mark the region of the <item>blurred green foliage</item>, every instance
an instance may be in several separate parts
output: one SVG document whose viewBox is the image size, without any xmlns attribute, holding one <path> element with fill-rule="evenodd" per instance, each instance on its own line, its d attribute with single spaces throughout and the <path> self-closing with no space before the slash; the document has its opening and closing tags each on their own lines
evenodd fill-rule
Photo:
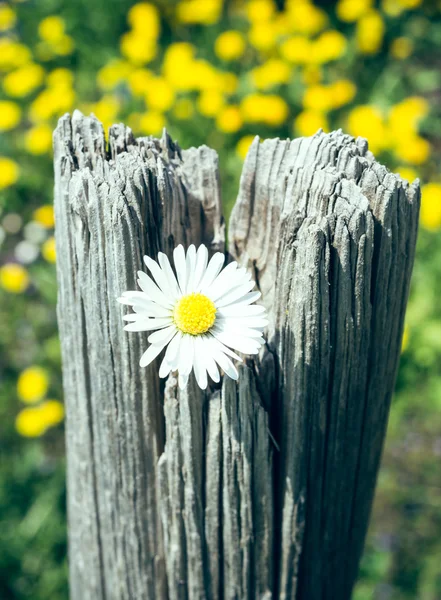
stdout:
<svg viewBox="0 0 441 600">
<path fill-rule="evenodd" d="M 291 137 L 339 127 L 369 139 L 370 147 L 387 166 L 409 179 L 419 176 L 424 184 L 420 233 L 402 357 L 370 530 L 354 599 L 435 600 L 441 598 L 441 312 L 441 180 L 439 172 L 441 153 L 441 24 L 440 3 L 433 0 L 340 0 L 334 4 L 300 0 L 274 3 L 270 0 L 157 0 L 149 4 L 123 0 L 41 0 L 0 3 L 0 577 L 1 600 L 55 600 L 67 597 L 66 532 L 61 366 L 55 314 L 56 290 L 53 246 L 51 132 L 60 115 L 75 108 L 96 113 L 106 127 L 119 120 L 129 123 L 137 135 L 159 134 L 164 124 L 183 147 L 206 143 L 219 151 L 226 213 L 235 199 L 244 155 L 252 137 Z"/>
</svg>

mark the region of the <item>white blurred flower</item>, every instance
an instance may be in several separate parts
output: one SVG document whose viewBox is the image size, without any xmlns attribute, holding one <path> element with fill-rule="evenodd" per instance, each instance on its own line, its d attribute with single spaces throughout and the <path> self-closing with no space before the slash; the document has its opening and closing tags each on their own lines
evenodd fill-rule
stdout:
<svg viewBox="0 0 441 600">
<path fill-rule="evenodd" d="M 246 269 L 238 267 L 237 262 L 232 262 L 222 270 L 225 258 L 222 253 L 216 253 L 208 263 L 208 249 L 202 244 L 197 251 L 193 244 L 186 251 L 180 244 L 173 253 L 176 276 L 166 255 L 158 253 L 158 263 L 145 255 L 144 261 L 154 279 L 142 271 L 138 271 L 138 283 L 142 291 L 125 291 L 117 301 L 132 307 L 134 312 L 122 317 L 130 323 L 123 329 L 134 332 L 157 330 L 148 337 L 150 345 L 140 359 L 140 367 L 147 366 L 166 348 L 159 372 L 160 377 L 165 377 L 172 371 L 179 371 L 179 387 L 184 388 L 193 369 L 200 389 L 207 388 L 207 373 L 215 383 L 220 380 L 219 367 L 232 379 L 238 379 L 238 373 L 231 359 L 242 360 L 233 350 L 246 354 L 256 354 L 264 342 L 262 333 L 268 322 L 264 306 L 252 304 L 262 295 L 257 291 L 251 291 L 255 285 Z"/>
</svg>

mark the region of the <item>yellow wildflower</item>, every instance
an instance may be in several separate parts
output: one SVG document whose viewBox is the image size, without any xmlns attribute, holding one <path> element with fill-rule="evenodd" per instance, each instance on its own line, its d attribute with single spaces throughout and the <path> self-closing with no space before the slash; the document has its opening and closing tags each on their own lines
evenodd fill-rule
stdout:
<svg viewBox="0 0 441 600">
<path fill-rule="evenodd" d="M 341 21 L 348 22 L 354 22 L 356 21 L 368 12 L 369 12 L 372 7 L 373 1 L 371 0 L 339 0 L 336 7 L 336 12 L 338 17 Z"/>
<path fill-rule="evenodd" d="M 11 40 L 11 39 L 5 37 L 0 39 L 0 70 L 5 71 L 19 67 L 27 63 L 31 58 L 30 50 L 25 46 Z"/>
<path fill-rule="evenodd" d="M 435 231 L 441 227 L 441 184 L 432 182 L 427 184 L 422 187 L 422 198 L 420 219 L 423 226 L 428 230 Z"/>
<path fill-rule="evenodd" d="M 312 45 L 312 60 L 317 63 L 321 64 L 336 60 L 346 53 L 347 43 L 345 36 L 337 30 L 330 30 L 321 34 Z"/>
<path fill-rule="evenodd" d="M 16 23 L 16 14 L 13 9 L 9 6 L 5 4 L 0 4 L 0 31 L 6 31 L 13 28 Z"/>
<path fill-rule="evenodd" d="M 139 128 L 141 133 L 148 135 L 160 135 L 162 131 L 166 124 L 164 115 L 159 112 L 153 111 L 149 111 L 141 115 L 139 122 Z"/>
<path fill-rule="evenodd" d="M 18 125 L 20 121 L 21 117 L 21 110 L 19 106 L 15 103 L 10 101 L 0 101 L 0 131 L 4 131 L 12 129 Z"/>
<path fill-rule="evenodd" d="M 16 162 L 9 158 L 0 156 L 0 190 L 8 187 L 16 183 L 18 179 L 19 173 L 19 168 Z"/>
<path fill-rule="evenodd" d="M 97 82 L 100 88 L 106 90 L 112 90 L 120 83 L 127 79 L 132 71 L 132 66 L 127 61 L 120 59 L 113 59 L 98 71 L 97 78 Z"/>
<path fill-rule="evenodd" d="M 120 39 L 120 49 L 122 54 L 132 63 L 136 65 L 141 65 L 149 62 L 154 59 L 157 53 L 157 48 L 156 41 L 145 36 L 144 33 L 137 30 L 133 30 L 124 34 Z"/>
<path fill-rule="evenodd" d="M 209 117 L 213 117 L 217 115 L 224 105 L 224 99 L 223 94 L 216 90 L 206 90 L 201 93 L 198 99 L 197 104 L 199 112 L 203 115 Z"/>
<path fill-rule="evenodd" d="M 276 95 L 265 95 L 264 94 L 251 94 L 243 98 L 241 104 L 241 111 L 244 121 L 252 123 L 260 122 L 272 126 L 278 126 L 285 122 L 288 116 L 289 112 L 288 106 L 284 99 Z"/>
<path fill-rule="evenodd" d="M 188 98 L 182 98 L 177 100 L 173 108 L 173 113 L 175 117 L 179 120 L 187 120 L 191 118 L 194 113 L 194 109 L 193 102 Z"/>
<path fill-rule="evenodd" d="M 375 10 L 371 10 L 358 20 L 357 24 L 356 35 L 358 49 L 365 54 L 375 54 L 380 50 L 383 40 L 385 28 L 383 19 L 380 13 Z"/>
<path fill-rule="evenodd" d="M 41 252 L 43 257 L 47 262 L 52 263 L 56 263 L 56 248 L 55 239 L 52 235 L 43 243 Z"/>
<path fill-rule="evenodd" d="M 395 147 L 395 154 L 400 160 L 415 165 L 419 165 L 424 163 L 429 159 L 431 147 L 428 141 L 416 135 L 401 140 Z"/>
<path fill-rule="evenodd" d="M 295 64 L 304 64 L 310 62 L 312 54 L 312 44 L 306 37 L 300 36 L 294 36 L 284 41 L 280 46 L 281 55 L 287 60 Z"/>
<path fill-rule="evenodd" d="M 246 5 L 246 14 L 250 22 L 264 22 L 269 21 L 274 14 L 276 8 L 274 2 L 271 0 L 250 0 Z"/>
<path fill-rule="evenodd" d="M 166 111 L 170 109 L 174 102 L 175 97 L 175 93 L 173 89 L 167 81 L 167 80 L 162 77 L 153 77 L 147 87 L 145 96 L 149 109 L 160 111 Z"/>
<path fill-rule="evenodd" d="M 65 68 L 56 68 L 47 74 L 46 81 L 48 86 L 53 87 L 64 87 L 68 88 L 73 85 L 74 81 L 74 74 L 69 69 Z"/>
<path fill-rule="evenodd" d="M 407 98 L 401 102 L 392 107 L 389 114 L 389 120 L 390 126 L 397 140 L 405 135 L 412 135 L 416 133 L 418 124 L 429 112 L 429 105 L 426 99 L 417 96 L 413 96 Z"/>
<path fill-rule="evenodd" d="M 223 5 L 222 0 L 181 0 L 177 6 L 176 13 L 177 19 L 182 23 L 193 24 L 198 23 L 208 25 L 216 23 L 220 18 Z"/>
<path fill-rule="evenodd" d="M 313 35 L 323 30 L 326 26 L 328 22 L 328 18 L 325 12 L 321 9 L 317 7 L 311 2 L 307 0 L 287 0 L 286 7 L 287 17 L 291 25 L 292 30 L 309 35 Z"/>
<path fill-rule="evenodd" d="M 29 284 L 29 276 L 26 270 L 21 265 L 13 263 L 7 263 L 0 267 L 0 286 L 8 292 L 18 294 L 24 292 L 27 288 Z"/>
<path fill-rule="evenodd" d="M 295 118 L 294 127 L 296 133 L 301 136 L 310 136 L 317 132 L 320 128 L 325 131 L 329 131 L 329 127 L 326 115 L 317 111 L 311 110 L 304 110 Z"/>
<path fill-rule="evenodd" d="M 42 123 L 31 128 L 25 135 L 25 147 L 31 154 L 38 155 L 44 154 L 48 152 L 52 149 L 52 129 L 49 125 Z"/>
<path fill-rule="evenodd" d="M 312 64 L 303 66 L 302 75 L 302 79 L 306 86 L 312 86 L 319 83 L 323 77 L 323 71 L 321 67 L 317 65 Z"/>
<path fill-rule="evenodd" d="M 400 15 L 405 9 L 400 0 L 382 0 L 381 7 L 382 11 L 387 15 L 391 17 L 396 17 Z"/>
<path fill-rule="evenodd" d="M 102 122 L 105 130 L 109 128 L 113 124 L 117 118 L 118 113 L 119 109 L 119 103 L 116 97 L 111 95 L 105 95 L 97 102 L 93 104 L 88 107 L 91 112 Z"/>
<path fill-rule="evenodd" d="M 177 42 L 169 45 L 165 51 L 162 68 L 164 76 L 173 88 L 180 90 L 186 91 L 194 88 L 194 80 L 193 71 L 195 48 L 191 44 L 184 42 Z"/>
<path fill-rule="evenodd" d="M 63 39 L 63 37 L 65 34 L 65 22 L 61 17 L 54 15 L 51 16 L 49 16 L 41 21 L 38 27 L 38 31 L 40 38 L 47 42 L 56 43 Z"/>
<path fill-rule="evenodd" d="M 74 41 L 72 37 L 65 34 L 60 40 L 51 44 L 51 47 L 56 54 L 62 56 L 66 56 L 72 53 L 75 47 Z"/>
<path fill-rule="evenodd" d="M 266 90 L 276 85 L 284 84 L 289 82 L 291 77 L 291 67 L 285 62 L 278 59 L 270 59 L 260 66 L 255 68 L 251 72 L 251 77 L 255 86 L 261 90 Z"/>
<path fill-rule="evenodd" d="M 252 26 L 248 32 L 248 39 L 251 45 L 257 49 L 264 52 L 269 50 L 276 46 L 278 36 L 278 32 L 273 23 L 269 22 L 267 23 L 257 22 Z"/>
<path fill-rule="evenodd" d="M 21 411 L 17 416 L 15 425 L 18 433 L 24 437 L 39 437 L 45 433 L 47 429 L 61 422 L 64 417 L 64 409 L 63 404 L 56 400 L 48 400 L 39 406 L 26 408 Z"/>
<path fill-rule="evenodd" d="M 64 86 L 51 86 L 40 93 L 31 104 L 29 114 L 30 119 L 35 122 L 44 121 L 48 120 L 53 116 L 60 116 L 67 111 L 71 110 L 75 101 L 75 94 L 73 90 Z"/>
<path fill-rule="evenodd" d="M 47 229 L 51 229 L 54 227 L 55 221 L 54 213 L 54 209 L 52 205 L 46 204 L 48 205 L 43 205 L 36 209 L 33 213 L 33 220 L 37 222 L 42 226 Z"/>
<path fill-rule="evenodd" d="M 44 71 L 41 66 L 33 63 L 30 63 L 10 73 L 4 77 L 3 84 L 4 91 L 10 96 L 15 97 L 24 97 L 40 86 L 44 78 Z"/>
<path fill-rule="evenodd" d="M 368 140 L 370 150 L 375 154 L 385 149 L 388 145 L 386 125 L 382 114 L 380 110 L 374 106 L 368 105 L 359 105 L 352 109 L 348 117 L 347 126 L 349 133 L 355 137 L 361 136 Z"/>
<path fill-rule="evenodd" d="M 20 373 L 17 383 L 17 393 L 20 399 L 24 402 L 30 404 L 38 402 L 46 395 L 49 385 L 49 375 L 46 369 L 37 366 L 33 366 L 26 369 Z"/>
<path fill-rule="evenodd" d="M 232 133 L 237 131 L 241 128 L 242 124 L 242 117 L 241 112 L 238 106 L 231 105 L 222 109 L 218 115 L 216 120 L 217 128 L 221 131 L 228 133 Z"/>
<path fill-rule="evenodd" d="M 333 108 L 338 108 L 343 106 L 347 104 L 353 100 L 356 94 L 357 90 L 356 85 L 351 81 L 342 79 L 336 81 L 329 86 L 332 94 L 332 98 Z"/>
<path fill-rule="evenodd" d="M 241 57 L 244 53 L 246 46 L 244 37 L 239 31 L 229 30 L 230 31 L 225 31 L 218 36 L 215 42 L 214 49 L 216 55 L 221 59 L 227 61 L 235 60 Z"/>
<path fill-rule="evenodd" d="M 392 56 L 397 59 L 403 60 L 409 57 L 412 53 L 414 45 L 413 41 L 407 37 L 400 37 L 393 40 L 390 50 Z"/>
<path fill-rule="evenodd" d="M 160 33 L 160 22 L 159 13 L 157 7 L 150 3 L 144 2 L 136 4 L 130 8 L 127 19 L 132 29 L 137 30 L 150 39 L 156 40 Z"/>
<path fill-rule="evenodd" d="M 251 145 L 255 138 L 255 136 L 253 135 L 246 135 L 241 138 L 238 142 L 236 146 L 236 151 L 241 158 L 245 159 L 246 156 Z"/>
<path fill-rule="evenodd" d="M 136 69 L 129 74 L 127 79 L 130 90 L 134 96 L 144 96 L 148 92 L 151 82 L 154 77 L 153 73 L 147 69 Z"/>
<path fill-rule="evenodd" d="M 200 89 L 204 90 L 211 89 L 221 89 L 224 83 L 222 74 L 218 72 L 212 64 L 205 60 L 197 60 L 192 64 L 193 87 L 195 89 Z"/>
</svg>

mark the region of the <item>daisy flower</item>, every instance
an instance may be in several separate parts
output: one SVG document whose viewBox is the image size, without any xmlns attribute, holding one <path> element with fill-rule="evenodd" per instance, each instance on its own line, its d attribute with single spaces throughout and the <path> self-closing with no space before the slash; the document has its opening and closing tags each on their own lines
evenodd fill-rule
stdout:
<svg viewBox="0 0 441 600">
<path fill-rule="evenodd" d="M 229 263 L 222 271 L 225 256 L 218 251 L 208 262 L 208 250 L 204 244 L 197 249 L 192 244 L 185 253 L 184 246 L 180 245 L 173 252 L 175 274 L 166 255 L 160 251 L 157 262 L 145 255 L 144 261 L 152 276 L 138 270 L 138 284 L 142 291 L 126 291 L 117 299 L 120 303 L 131 306 L 135 312 L 123 316 L 124 320 L 130 322 L 123 328 L 130 332 L 155 331 L 148 338 L 150 345 L 140 359 L 140 367 L 146 367 L 166 348 L 159 370 L 159 377 L 166 377 L 171 371 L 178 371 L 180 389 L 184 388 L 193 369 L 200 389 L 207 388 L 207 373 L 215 383 L 220 380 L 219 366 L 231 379 L 238 379 L 238 372 L 231 359 L 242 360 L 233 350 L 246 354 L 256 354 L 264 342 L 262 332 L 268 322 L 264 306 L 252 304 L 261 296 L 260 291 L 252 291 L 255 283 L 245 268 L 239 268 L 236 262 Z"/>
</svg>

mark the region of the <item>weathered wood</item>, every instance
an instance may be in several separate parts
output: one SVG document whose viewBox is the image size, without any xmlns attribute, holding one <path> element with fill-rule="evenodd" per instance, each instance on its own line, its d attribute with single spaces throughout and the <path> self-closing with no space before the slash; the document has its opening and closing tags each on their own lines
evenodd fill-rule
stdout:
<svg viewBox="0 0 441 600">
<path fill-rule="evenodd" d="M 245 163 L 238 198 L 229 224 L 230 254 L 253 270 L 271 316 L 267 344 L 260 356 L 241 365 L 239 382 L 226 379 L 202 393 L 191 376 L 187 390 L 180 391 L 172 374 L 164 385 L 158 378 L 156 364 L 142 371 L 137 364 L 146 342 L 146 334 L 127 335 L 122 328 L 123 309 L 114 300 L 123 290 L 136 288 L 134 278 L 145 253 L 154 257 L 159 249 L 170 255 L 176 244 L 205 243 L 212 251 L 224 249 L 217 154 L 206 147 L 182 151 L 165 133 L 161 140 L 134 137 L 122 124 L 111 128 L 108 153 L 100 123 L 77 112 L 61 119 L 55 134 L 55 195 L 59 293 L 58 315 L 62 345 L 67 437 L 69 541 L 71 596 L 74 600 L 295 598 L 299 600 L 349 599 L 365 536 L 397 366 L 417 228 L 420 191 L 378 165 L 363 142 L 337 132 L 291 141 L 270 140 L 252 145 Z"/>
</svg>

